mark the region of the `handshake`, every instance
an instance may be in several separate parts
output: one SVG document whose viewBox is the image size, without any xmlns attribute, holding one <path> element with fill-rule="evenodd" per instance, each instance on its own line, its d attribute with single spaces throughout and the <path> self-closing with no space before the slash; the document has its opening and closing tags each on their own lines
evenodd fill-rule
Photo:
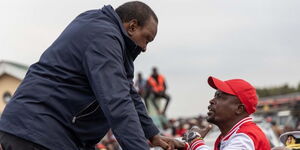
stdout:
<svg viewBox="0 0 300 150">
<path fill-rule="evenodd" d="M 185 133 L 181 140 L 171 138 L 163 136 L 157 135 L 156 135 L 150 139 L 152 146 L 159 146 L 166 150 L 187 150 L 187 146 L 188 148 L 190 143 L 191 144 L 194 140 L 198 139 L 202 139 L 205 137 L 212 127 L 212 125 L 209 125 L 201 129 L 197 126 L 194 126 L 189 130 Z"/>
<path fill-rule="evenodd" d="M 212 125 L 208 125 L 208 126 L 202 129 L 201 130 L 198 126 L 194 126 L 189 130 L 185 133 L 182 139 L 184 141 L 188 143 L 192 142 L 194 139 L 199 138 L 204 139 L 204 138 L 210 130 L 212 127 Z"/>
</svg>

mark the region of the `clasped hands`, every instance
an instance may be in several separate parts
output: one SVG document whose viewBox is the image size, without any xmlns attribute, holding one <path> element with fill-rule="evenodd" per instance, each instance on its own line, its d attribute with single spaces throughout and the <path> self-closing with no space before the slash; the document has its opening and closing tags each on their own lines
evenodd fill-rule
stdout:
<svg viewBox="0 0 300 150">
<path fill-rule="evenodd" d="M 151 138 L 150 137 L 150 141 L 153 147 L 154 146 L 159 146 L 165 150 L 183 150 L 185 146 L 185 143 L 179 140 L 172 138 L 164 136 L 162 136 L 158 134 L 159 135 L 156 135 Z M 204 138 L 208 132 L 209 132 L 212 127 L 213 126 L 209 125 L 208 126 L 202 129 L 198 128 L 193 128 L 190 130 L 197 132 L 201 135 L 202 138 Z M 188 130 L 187 132 L 189 132 Z"/>
</svg>

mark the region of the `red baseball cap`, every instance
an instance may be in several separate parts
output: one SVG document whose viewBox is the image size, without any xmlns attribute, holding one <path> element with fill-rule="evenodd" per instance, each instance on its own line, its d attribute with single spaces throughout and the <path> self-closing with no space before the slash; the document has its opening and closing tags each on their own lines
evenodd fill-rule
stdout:
<svg viewBox="0 0 300 150">
<path fill-rule="evenodd" d="M 258 98 L 256 93 L 256 89 L 249 83 L 241 79 L 234 79 L 223 81 L 220 80 L 214 77 L 210 76 L 208 79 L 208 84 L 213 88 L 229 94 L 237 96 L 241 102 L 242 103 L 243 103 L 248 114 L 251 114 L 255 112 L 256 111 L 256 107 L 258 102 Z"/>
</svg>

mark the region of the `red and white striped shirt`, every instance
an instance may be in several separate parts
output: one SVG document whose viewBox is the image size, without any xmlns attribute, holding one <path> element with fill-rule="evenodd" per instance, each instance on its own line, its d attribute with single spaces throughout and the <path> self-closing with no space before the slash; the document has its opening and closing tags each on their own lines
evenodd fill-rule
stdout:
<svg viewBox="0 0 300 150">
<path fill-rule="evenodd" d="M 233 126 L 229 132 L 224 136 L 220 135 L 217 139 L 215 143 L 214 150 L 271 150 L 270 145 L 265 135 L 259 127 L 254 123 L 250 117 L 246 117 Z M 186 147 L 185 150 L 207 150 L 210 148 L 209 147 L 205 145 L 204 141 L 199 139 L 192 142 L 190 145 L 186 143 Z"/>
</svg>

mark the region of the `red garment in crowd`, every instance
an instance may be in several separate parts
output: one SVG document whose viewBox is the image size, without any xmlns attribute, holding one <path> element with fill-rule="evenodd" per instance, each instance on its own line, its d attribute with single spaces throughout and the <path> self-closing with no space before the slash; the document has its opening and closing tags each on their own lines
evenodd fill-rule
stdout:
<svg viewBox="0 0 300 150">
<path fill-rule="evenodd" d="M 187 132 L 187 129 L 183 128 L 179 129 L 176 130 L 176 135 L 179 136 L 183 137 L 182 136 Z"/>
</svg>

